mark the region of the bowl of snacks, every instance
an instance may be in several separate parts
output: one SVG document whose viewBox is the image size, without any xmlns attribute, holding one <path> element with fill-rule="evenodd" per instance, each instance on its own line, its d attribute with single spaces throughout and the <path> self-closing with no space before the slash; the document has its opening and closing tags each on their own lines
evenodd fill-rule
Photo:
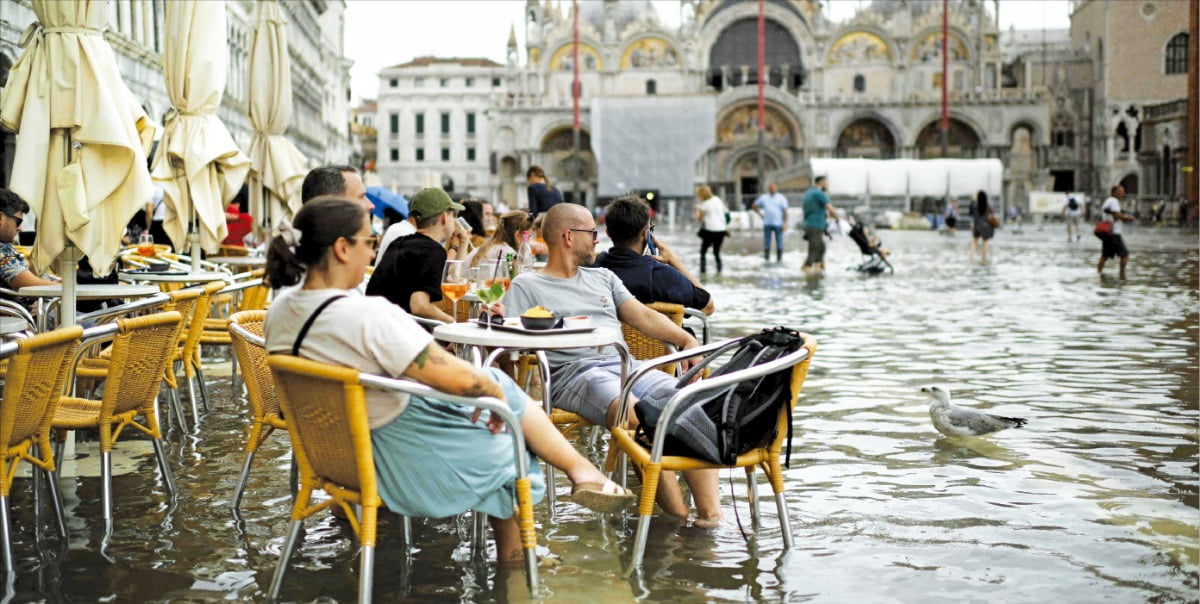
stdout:
<svg viewBox="0 0 1200 604">
<path fill-rule="evenodd" d="M 520 315 L 521 324 L 527 329 L 534 330 L 544 330 L 552 328 L 557 322 L 557 318 L 553 311 L 539 305 L 529 309 Z"/>
</svg>

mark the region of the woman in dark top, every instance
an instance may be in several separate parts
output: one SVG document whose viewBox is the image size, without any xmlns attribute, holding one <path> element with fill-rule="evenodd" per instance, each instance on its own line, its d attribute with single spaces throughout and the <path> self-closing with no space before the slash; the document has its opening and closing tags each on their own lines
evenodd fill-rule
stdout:
<svg viewBox="0 0 1200 604">
<path fill-rule="evenodd" d="M 980 246 L 982 263 L 987 263 L 988 247 L 988 241 L 994 236 L 994 228 L 990 221 L 992 211 L 988 202 L 987 194 L 983 191 L 979 191 L 976 199 L 972 232 L 973 236 L 969 251 L 969 261 L 973 259 L 977 245 Z"/>
<path fill-rule="evenodd" d="M 486 240 L 487 236 L 484 223 L 484 202 L 473 198 L 469 198 L 461 202 L 465 209 L 459 214 L 467 221 L 471 228 L 470 239 L 473 247 L 478 248 Z"/>
<path fill-rule="evenodd" d="M 548 210 L 554 205 L 563 201 L 561 192 L 550 183 L 543 169 L 539 166 L 533 165 L 527 170 L 528 193 L 530 213 L 533 218 Z"/>
</svg>

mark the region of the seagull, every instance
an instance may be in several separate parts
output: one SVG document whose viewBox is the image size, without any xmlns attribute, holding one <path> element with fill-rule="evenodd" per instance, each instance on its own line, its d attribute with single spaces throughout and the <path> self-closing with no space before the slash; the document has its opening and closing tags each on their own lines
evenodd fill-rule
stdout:
<svg viewBox="0 0 1200 604">
<path fill-rule="evenodd" d="M 1010 428 L 1019 428 L 1026 425 L 1027 419 L 997 416 L 952 404 L 949 390 L 941 386 L 922 387 L 923 392 L 928 392 L 931 400 L 930 415 L 935 428 L 942 434 L 952 437 L 975 437 L 982 436 Z"/>
</svg>

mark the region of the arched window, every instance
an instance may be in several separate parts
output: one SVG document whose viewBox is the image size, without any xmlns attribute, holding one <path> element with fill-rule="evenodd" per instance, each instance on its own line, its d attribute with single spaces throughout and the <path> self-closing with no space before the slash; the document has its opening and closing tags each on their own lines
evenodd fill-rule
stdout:
<svg viewBox="0 0 1200 604">
<path fill-rule="evenodd" d="M 1052 145 L 1056 147 L 1074 148 L 1074 124 L 1070 116 L 1064 113 L 1059 113 L 1054 119 L 1052 126 Z"/>
<path fill-rule="evenodd" d="M 865 77 L 860 74 L 855 74 L 853 81 L 853 87 L 854 91 L 860 93 L 865 92 Z"/>
<path fill-rule="evenodd" d="M 1180 33 L 1171 38 L 1166 47 L 1165 56 L 1165 73 L 1169 75 L 1172 74 L 1187 74 L 1187 50 L 1189 38 L 1188 33 Z"/>
<path fill-rule="evenodd" d="M 1115 133 L 1119 147 L 1117 151 L 1126 153 L 1130 151 L 1130 138 L 1127 127 L 1124 122 L 1120 122 L 1117 127 Z"/>
<path fill-rule="evenodd" d="M 656 94 L 657 90 L 656 81 L 653 79 L 649 79 L 645 81 L 645 93 L 648 95 L 652 95 Z"/>
</svg>

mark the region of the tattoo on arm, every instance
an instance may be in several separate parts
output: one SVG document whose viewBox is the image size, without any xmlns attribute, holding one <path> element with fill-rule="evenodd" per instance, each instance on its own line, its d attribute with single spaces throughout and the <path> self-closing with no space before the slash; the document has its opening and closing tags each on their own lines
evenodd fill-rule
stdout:
<svg viewBox="0 0 1200 604">
<path fill-rule="evenodd" d="M 413 362 L 419 369 L 423 369 L 426 363 L 429 359 L 429 352 L 428 347 L 419 353 Z"/>
</svg>

